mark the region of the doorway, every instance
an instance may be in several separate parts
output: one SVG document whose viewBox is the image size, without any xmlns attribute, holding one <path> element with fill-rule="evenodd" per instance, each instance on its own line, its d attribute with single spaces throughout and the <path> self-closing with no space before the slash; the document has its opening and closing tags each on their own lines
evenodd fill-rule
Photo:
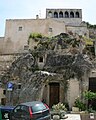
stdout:
<svg viewBox="0 0 96 120">
<path fill-rule="evenodd" d="M 49 106 L 50 108 L 54 105 L 59 103 L 60 102 L 59 98 L 60 99 L 59 95 L 60 85 L 59 83 L 49 83 L 49 89 L 50 87 L 49 92 Z"/>
<path fill-rule="evenodd" d="M 93 78 L 89 78 L 89 89 L 91 92 L 95 92 L 96 94 L 96 77 L 91 77 Z M 95 111 L 96 109 L 96 99 L 95 99 L 91 101 L 89 101 L 88 102 L 88 106 L 90 106 L 90 102 L 91 102 L 92 107 Z"/>
<path fill-rule="evenodd" d="M 1 98 L 1 105 L 6 105 L 6 98 Z"/>
</svg>

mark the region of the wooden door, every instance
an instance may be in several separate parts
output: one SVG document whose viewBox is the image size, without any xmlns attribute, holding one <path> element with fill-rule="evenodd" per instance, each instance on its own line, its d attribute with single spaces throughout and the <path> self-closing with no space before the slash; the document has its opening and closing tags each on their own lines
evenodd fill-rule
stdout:
<svg viewBox="0 0 96 120">
<path fill-rule="evenodd" d="M 51 83 L 49 84 L 50 88 L 50 92 L 48 93 L 50 93 L 49 98 L 49 106 L 52 107 L 52 105 L 60 103 L 59 102 L 59 91 L 60 87 L 59 83 Z"/>
<path fill-rule="evenodd" d="M 91 92 L 95 92 L 96 94 L 96 78 L 95 77 L 93 78 L 89 78 L 89 90 L 91 90 Z M 94 110 L 96 110 L 96 99 L 95 99 L 91 101 L 89 99 L 88 104 L 88 106 L 90 106 L 90 102 Z"/>
</svg>

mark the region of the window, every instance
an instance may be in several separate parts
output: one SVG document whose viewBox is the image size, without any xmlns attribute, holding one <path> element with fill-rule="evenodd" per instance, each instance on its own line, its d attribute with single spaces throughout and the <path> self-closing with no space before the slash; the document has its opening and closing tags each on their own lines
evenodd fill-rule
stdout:
<svg viewBox="0 0 96 120">
<path fill-rule="evenodd" d="M 26 44 L 24 47 L 24 50 L 28 50 L 29 48 L 28 44 L 27 46 Z"/>
<path fill-rule="evenodd" d="M 3 94 L 6 95 L 6 90 L 3 90 Z"/>
<path fill-rule="evenodd" d="M 43 62 L 43 57 L 40 57 L 39 60 L 39 62 Z"/>
<path fill-rule="evenodd" d="M 49 28 L 49 32 L 52 32 L 52 28 Z"/>
<path fill-rule="evenodd" d="M 17 107 L 16 105 L 16 109 L 15 107 L 14 112 L 18 112 L 19 109 L 20 111 L 21 107 L 19 104 Z"/>
<path fill-rule="evenodd" d="M 22 105 L 21 108 L 21 110 L 28 112 L 29 112 L 29 110 L 27 106 Z"/>
<path fill-rule="evenodd" d="M 37 104 L 33 106 L 32 107 L 32 111 L 35 112 L 42 111 L 47 108 L 45 106 L 45 105 L 41 103 L 42 104 Z"/>
<path fill-rule="evenodd" d="M 22 26 L 21 26 L 17 29 L 20 31 L 22 31 Z"/>
<path fill-rule="evenodd" d="M 84 36 L 87 36 L 87 33 L 84 33 Z"/>
<path fill-rule="evenodd" d="M 18 90 L 22 89 L 21 88 L 21 83 L 18 83 Z"/>
</svg>

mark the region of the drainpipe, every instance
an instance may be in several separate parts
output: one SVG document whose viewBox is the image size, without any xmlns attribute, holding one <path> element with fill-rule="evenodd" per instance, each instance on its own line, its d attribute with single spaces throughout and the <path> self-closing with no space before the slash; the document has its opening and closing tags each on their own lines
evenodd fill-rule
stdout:
<svg viewBox="0 0 96 120">
<path fill-rule="evenodd" d="M 36 19 L 39 19 L 39 15 L 36 15 Z"/>
</svg>

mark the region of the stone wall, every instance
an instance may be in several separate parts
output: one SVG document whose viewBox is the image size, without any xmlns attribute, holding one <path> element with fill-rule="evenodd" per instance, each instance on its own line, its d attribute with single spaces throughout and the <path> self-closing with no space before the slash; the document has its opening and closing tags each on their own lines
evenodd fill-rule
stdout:
<svg viewBox="0 0 96 120">
<path fill-rule="evenodd" d="M 66 23 L 64 24 L 67 25 L 71 26 L 69 25 L 74 26 L 80 26 L 80 25 L 82 21 L 82 19 L 78 18 L 64 18 L 66 19 L 62 18 L 50 18 L 52 19 Z"/>
<path fill-rule="evenodd" d="M 80 89 L 79 85 L 79 81 L 76 79 L 73 79 L 69 80 L 69 81 L 67 94 L 67 98 L 69 105 L 69 106 L 71 109 L 74 104 L 75 99 L 79 96 L 80 96 L 80 91 L 79 87 Z"/>
<path fill-rule="evenodd" d="M 0 105 L 1 103 L 1 99 L 7 97 L 3 94 L 3 90 L 5 89 L 1 88 L 0 89 Z"/>
<path fill-rule="evenodd" d="M 94 114 L 91 118 L 90 116 L 90 112 L 89 114 L 87 113 L 81 113 L 80 116 L 81 116 L 81 120 L 96 120 L 96 114 L 94 113 L 92 114 Z"/>
<path fill-rule="evenodd" d="M 85 34 L 88 39 L 89 37 L 89 32 L 86 26 L 67 26 L 67 32 L 77 33 L 79 35 L 85 36 Z"/>
<path fill-rule="evenodd" d="M 4 37 L 0 37 L 0 53 L 3 53 L 4 49 Z"/>
<path fill-rule="evenodd" d="M 90 27 L 89 31 L 90 35 L 89 33 L 89 37 L 96 40 L 96 29 L 91 29 Z"/>
</svg>

